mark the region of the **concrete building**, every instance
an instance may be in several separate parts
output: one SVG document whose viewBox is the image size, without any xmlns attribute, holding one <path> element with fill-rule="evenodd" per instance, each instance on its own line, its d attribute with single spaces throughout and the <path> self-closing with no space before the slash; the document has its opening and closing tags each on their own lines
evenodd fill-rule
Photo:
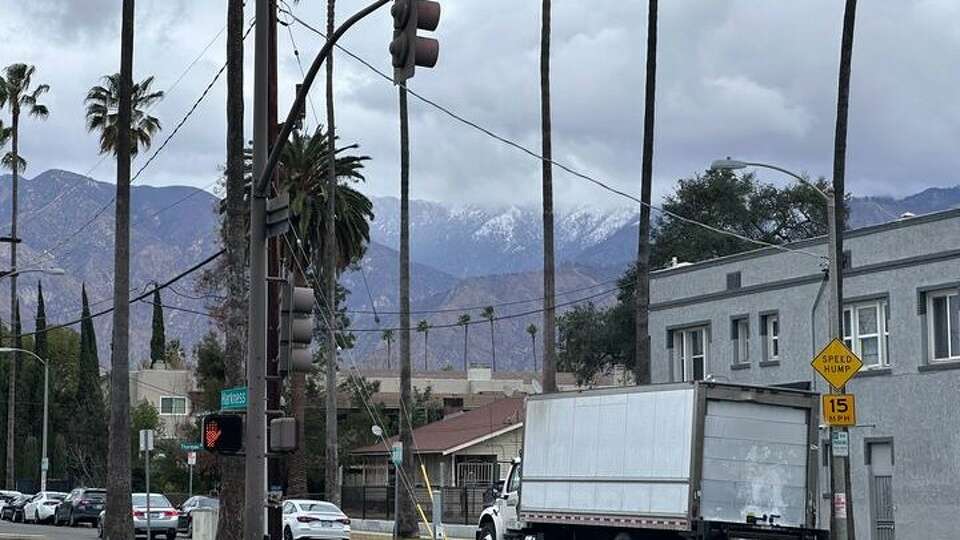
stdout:
<svg viewBox="0 0 960 540">
<path fill-rule="evenodd" d="M 856 395 L 857 426 L 850 429 L 850 449 L 857 538 L 878 540 L 897 539 L 953 538 L 957 535 L 953 516 L 960 514 L 960 371 L 960 208 L 852 231 L 844 234 L 844 340 L 863 360 L 865 367 L 848 385 L 847 392 Z M 809 365 L 813 357 L 828 341 L 828 294 L 825 279 L 826 240 L 821 238 L 791 244 L 784 250 L 768 248 L 656 272 L 652 275 L 650 329 L 653 355 L 652 376 L 654 382 L 712 378 L 717 380 L 761 384 L 799 383 L 821 393 L 829 389 Z M 821 430 L 819 516 L 824 528 L 829 525 L 828 432 Z"/>
<path fill-rule="evenodd" d="M 133 408 L 143 401 L 150 403 L 159 413 L 165 437 L 176 437 L 177 429 L 180 425 L 190 421 L 192 411 L 190 394 L 196 390 L 195 378 L 192 371 L 185 369 L 170 369 L 159 368 L 151 369 L 130 370 L 130 401 Z"/>
</svg>

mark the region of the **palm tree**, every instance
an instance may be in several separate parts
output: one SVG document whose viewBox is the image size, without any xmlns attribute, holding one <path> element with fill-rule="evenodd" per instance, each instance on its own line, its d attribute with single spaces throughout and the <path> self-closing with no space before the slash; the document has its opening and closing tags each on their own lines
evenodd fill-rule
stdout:
<svg viewBox="0 0 960 540">
<path fill-rule="evenodd" d="M 130 197 L 131 159 L 134 147 L 142 142 L 131 133 L 133 117 L 133 76 L 134 0 L 122 0 L 121 62 L 118 88 L 115 153 L 117 158 L 114 269 L 114 302 L 111 369 L 109 441 L 106 512 L 104 536 L 107 540 L 118 540 L 128 537 L 132 528 L 130 443 L 129 363 Z M 105 122 L 100 129 L 109 127 Z M 101 151 L 108 150 L 101 144 Z"/>
<path fill-rule="evenodd" d="M 495 314 L 493 306 L 485 306 L 481 312 L 481 316 L 487 319 L 490 325 L 491 342 L 492 360 L 492 371 L 496 372 L 495 334 L 494 325 Z"/>
<path fill-rule="evenodd" d="M 532 342 L 533 368 L 534 372 L 537 369 L 536 364 L 536 342 L 537 326 L 532 323 L 526 328 L 527 333 L 531 336 Z"/>
<path fill-rule="evenodd" d="M 847 129 L 852 54 L 857 4 L 856 0 L 846 0 L 842 31 L 838 83 L 838 94 L 835 133 L 833 173 L 833 185 L 835 202 L 838 212 L 844 208 L 845 194 L 845 172 Z M 837 514 L 835 507 L 831 513 L 831 530 L 836 531 L 837 538 L 855 538 L 855 530 L 853 501 L 848 498 L 846 519 Z M 843 298 L 843 275 L 841 271 L 835 278 L 835 282 L 838 312 L 829 314 L 832 317 L 838 317 L 842 324 Z M 840 261 L 843 257 L 843 219 L 837 219 L 836 243 L 834 256 Z M 838 489 L 851 493 L 850 467 L 843 467 L 842 484 Z M 837 470 L 831 467 L 832 473 Z"/>
<path fill-rule="evenodd" d="M 120 73 L 103 76 L 101 85 L 92 86 L 85 98 L 87 130 L 93 132 L 98 132 L 100 136 L 100 154 L 118 152 L 118 135 L 120 92 Z M 129 134 L 131 141 L 131 155 L 136 156 L 141 148 L 146 149 L 150 147 L 154 135 L 161 130 L 161 124 L 157 118 L 146 113 L 145 110 L 163 98 L 164 92 L 151 89 L 155 78 L 151 76 L 134 85 L 131 92 L 132 107 Z"/>
<path fill-rule="evenodd" d="M 362 258 L 369 240 L 369 222 L 373 219 L 372 202 L 349 184 L 364 181 L 362 171 L 364 162 L 370 158 L 345 153 L 358 147 L 354 144 L 339 148 L 332 144 L 323 126 L 317 126 L 311 134 L 296 130 L 281 153 L 280 166 L 280 185 L 290 194 L 290 208 L 297 218 L 289 245 L 299 247 L 298 252 L 286 254 L 298 263 L 295 268 L 310 267 L 316 283 L 324 283 L 313 290 L 322 309 L 318 312 L 327 320 L 319 325 L 326 330 L 325 337 L 332 345 L 335 356 L 327 364 L 327 384 L 336 381 L 336 294 L 331 296 L 324 285 L 329 285 L 325 256 L 327 245 L 335 246 L 333 284 L 338 274 Z M 304 451 L 300 449 L 291 455 L 287 478 L 291 492 L 306 492 L 306 464 Z M 336 459 L 337 424 L 335 399 L 331 404 L 328 397 L 326 431 L 327 441 L 327 475 L 331 466 L 335 475 L 337 470 Z M 293 374 L 291 388 L 291 401 L 295 417 L 303 418 L 305 383 L 304 374 Z M 336 212 L 333 220 L 335 243 L 327 241 L 328 202 L 335 197 Z M 327 197 L 332 192 L 326 179 L 331 162 L 336 169 L 337 181 L 333 197 Z M 328 497 L 339 495 L 335 477 L 332 484 L 328 483 Z M 331 462 L 331 443 L 334 447 Z"/>
<path fill-rule="evenodd" d="M 6 67 L 0 77 L 0 108 L 8 107 L 11 117 L 11 125 L 8 129 L 0 127 L 0 139 L 10 138 L 11 144 L 11 151 L 0 158 L 0 165 L 12 171 L 12 207 L 11 238 L 17 238 L 18 201 L 18 175 L 25 170 L 27 162 L 19 153 L 19 130 L 21 113 L 41 119 L 48 118 L 49 109 L 38 101 L 41 96 L 49 91 L 49 86 L 41 83 L 32 89 L 32 79 L 35 72 L 34 66 L 16 62 Z M 20 360 L 17 352 L 9 368 L 6 444 L 6 489 L 13 489 L 14 483 L 15 451 L 15 438 L 14 434 L 15 414 L 16 367 Z M 11 293 L 10 298 L 12 315 L 17 301 L 17 277 L 14 273 L 10 278 Z M 17 266 L 17 243 L 13 241 L 10 245 L 10 268 L 14 270 Z M 15 340 L 17 336 L 10 336 Z"/>
<path fill-rule="evenodd" d="M 652 171 L 653 157 L 657 46 L 658 0 L 649 0 L 648 11 L 648 26 L 646 68 L 646 79 L 641 178 L 641 201 L 638 246 L 638 254 L 635 291 L 635 362 L 633 367 L 636 384 L 650 383 L 649 295 L 650 231 L 650 208 L 652 185 Z"/>
<path fill-rule="evenodd" d="M 221 232 L 225 249 L 226 289 L 224 336 L 224 382 L 229 387 L 242 385 L 244 379 L 246 326 L 248 313 L 247 302 L 246 262 L 248 210 L 245 202 L 244 148 L 243 43 L 244 23 L 243 0 L 228 0 L 226 52 L 227 59 L 226 136 L 226 179 L 225 224 Z M 221 479 L 219 521 L 216 540 L 240 540 L 243 532 L 244 498 L 244 461 L 242 457 L 219 456 Z"/>
<path fill-rule="evenodd" d="M 471 316 L 468 314 L 463 314 L 459 316 L 457 324 L 463 328 L 464 334 L 464 369 L 466 373 L 468 366 L 467 356 L 468 336 L 468 330 L 471 319 Z"/>
<path fill-rule="evenodd" d="M 424 370 L 427 371 L 429 370 L 428 363 L 428 336 L 431 326 L 427 320 L 419 320 L 417 327 L 417 331 L 424 334 Z"/>
<path fill-rule="evenodd" d="M 556 331 L 555 290 L 554 220 L 553 215 L 552 156 L 551 109 L 550 92 L 550 51 L 551 29 L 551 0 L 542 0 L 541 49 L 540 68 L 542 151 L 543 242 L 544 271 L 543 356 L 543 393 L 556 392 L 555 335 Z"/>
<path fill-rule="evenodd" d="M 387 346 L 387 369 L 389 370 L 391 367 L 391 358 L 392 342 L 394 338 L 394 329 L 385 329 L 382 333 L 381 339 L 386 342 Z"/>
</svg>

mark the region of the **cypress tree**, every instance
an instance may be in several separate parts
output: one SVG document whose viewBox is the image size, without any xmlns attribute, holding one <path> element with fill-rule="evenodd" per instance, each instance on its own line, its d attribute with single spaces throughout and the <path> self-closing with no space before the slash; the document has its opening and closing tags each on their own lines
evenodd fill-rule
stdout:
<svg viewBox="0 0 960 540">
<path fill-rule="evenodd" d="M 35 341 L 34 350 L 35 354 L 46 361 L 48 361 L 48 345 L 46 331 L 45 302 L 43 294 L 42 283 L 38 280 L 38 296 L 37 309 L 35 323 Z"/>
<path fill-rule="evenodd" d="M 153 308 L 152 335 L 150 345 L 150 366 L 152 369 L 158 361 L 163 362 L 165 358 L 165 350 L 166 344 L 162 305 L 159 290 L 155 288 L 153 298 Z"/>
<path fill-rule="evenodd" d="M 105 478 L 106 461 L 105 444 L 107 433 L 107 416 L 100 381 L 99 363 L 95 332 L 90 312 L 87 294 L 84 286 L 82 290 L 82 306 L 81 339 L 77 379 L 77 388 L 75 405 L 77 414 L 74 426 L 76 430 L 76 440 L 83 453 L 91 462 L 90 471 L 96 471 L 93 478 L 83 479 L 89 482 L 102 484 Z"/>
</svg>

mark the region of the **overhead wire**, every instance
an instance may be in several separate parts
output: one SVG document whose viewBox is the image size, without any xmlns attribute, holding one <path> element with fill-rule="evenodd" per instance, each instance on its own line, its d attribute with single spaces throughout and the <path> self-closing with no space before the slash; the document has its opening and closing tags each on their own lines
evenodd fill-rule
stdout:
<svg viewBox="0 0 960 540">
<path fill-rule="evenodd" d="M 819 259 L 826 259 L 823 255 L 800 249 L 789 248 L 785 246 L 756 239 L 695 220 L 647 202 L 622 190 L 613 187 L 594 177 L 576 170 L 554 159 L 547 158 L 519 143 L 498 134 L 491 130 L 412 90 L 403 83 L 398 83 L 412 96 L 457 121 L 482 133 L 487 136 L 516 149 L 540 161 L 556 167 L 576 177 L 587 181 L 607 191 L 632 201 L 673 219 L 723 235 L 766 248 L 770 248 L 789 253 L 801 254 Z M 334 46 L 384 79 L 393 83 L 393 78 L 374 66 L 366 60 L 339 44 Z M 298 17 L 287 9 L 285 13 L 298 23 L 326 40 L 326 35 Z"/>
</svg>

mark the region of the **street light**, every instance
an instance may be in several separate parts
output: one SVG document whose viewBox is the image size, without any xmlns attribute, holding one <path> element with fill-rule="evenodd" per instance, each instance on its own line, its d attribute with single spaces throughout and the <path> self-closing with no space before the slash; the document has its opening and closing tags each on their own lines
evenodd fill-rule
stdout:
<svg viewBox="0 0 960 540">
<path fill-rule="evenodd" d="M 43 404 L 42 437 L 41 485 L 41 492 L 46 491 L 47 481 L 47 471 L 49 467 L 49 463 L 47 454 L 48 412 L 48 406 L 49 390 L 48 386 L 49 380 L 49 362 L 37 355 L 33 352 L 25 349 L 9 347 L 0 347 L 0 353 L 25 353 L 32 356 L 42 363 L 44 367 L 44 391 Z"/>
<path fill-rule="evenodd" d="M 0 278 L 16 276 L 29 273 L 41 273 L 56 276 L 63 275 L 67 272 L 61 268 L 33 268 L 31 269 L 17 270 L 17 269 L 2 271 L 0 271 Z"/>
<path fill-rule="evenodd" d="M 816 190 L 818 194 L 826 200 L 832 200 L 832 196 L 800 175 L 774 165 L 756 162 L 748 162 L 735 160 L 729 158 L 714 160 L 711 164 L 710 170 L 739 170 L 749 167 L 764 168 L 774 170 L 795 178 L 800 182 Z"/>
</svg>

